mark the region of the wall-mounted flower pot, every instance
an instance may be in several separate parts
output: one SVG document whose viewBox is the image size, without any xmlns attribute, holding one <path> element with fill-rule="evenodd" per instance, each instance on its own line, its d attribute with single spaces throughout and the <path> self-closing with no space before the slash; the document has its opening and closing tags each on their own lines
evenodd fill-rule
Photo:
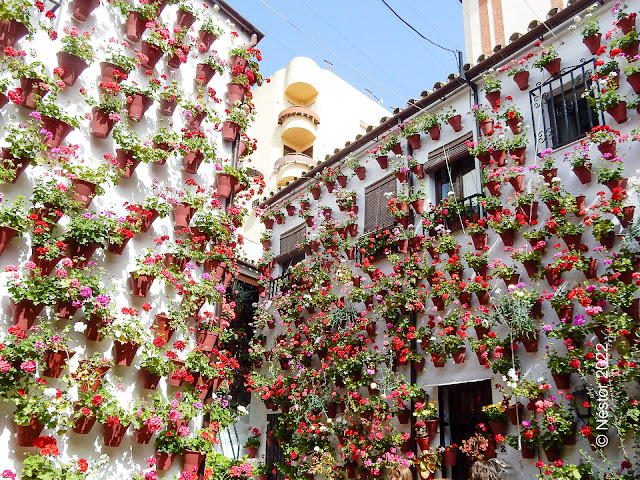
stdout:
<svg viewBox="0 0 640 480">
<path fill-rule="evenodd" d="M 100 108 L 94 107 L 92 110 L 91 131 L 91 134 L 97 138 L 105 139 L 109 136 L 116 122 L 115 119 L 110 118 L 110 113 Z"/>
<path fill-rule="evenodd" d="M 196 210 L 187 203 L 182 202 L 173 205 L 174 227 L 175 230 L 181 230 L 188 227 L 191 219 Z"/>
<path fill-rule="evenodd" d="M 196 72 L 195 76 L 197 82 L 202 82 L 203 86 L 206 86 L 212 78 L 216 72 L 210 65 L 204 63 L 200 63 L 196 65 Z"/>
<path fill-rule="evenodd" d="M 89 384 L 86 382 L 80 383 L 80 391 L 85 392 L 93 391 L 94 393 L 100 387 L 102 379 L 110 368 L 110 366 L 105 366 L 103 367 L 98 367 L 95 371 L 98 375 L 98 377 L 93 384 Z M 79 362 L 82 364 L 83 361 Z"/>
<path fill-rule="evenodd" d="M 3 49 L 7 47 L 13 46 L 16 42 L 29 33 L 28 27 L 15 20 L 0 20 L 0 47 Z"/>
<path fill-rule="evenodd" d="M 454 131 L 455 132 L 459 132 L 462 128 L 462 116 L 460 115 L 456 115 L 447 119 L 447 121 Z"/>
<path fill-rule="evenodd" d="M 147 425 L 143 424 L 140 428 L 135 430 L 134 435 L 134 439 L 136 443 L 145 445 L 149 443 L 153 435 L 153 433 Z"/>
<path fill-rule="evenodd" d="M 35 304 L 30 300 L 24 299 L 15 303 L 12 298 L 11 303 L 13 324 L 26 331 L 32 326 L 35 320 L 42 310 L 45 304 Z"/>
<path fill-rule="evenodd" d="M 79 22 L 85 22 L 89 16 L 100 4 L 100 0 L 72 0 L 72 14 L 73 18 Z"/>
<path fill-rule="evenodd" d="M 639 50 L 640 42 L 636 41 L 631 43 L 627 46 L 623 48 L 621 48 L 622 52 L 628 58 L 633 58 L 637 56 Z"/>
<path fill-rule="evenodd" d="M 81 179 L 73 179 L 72 182 L 74 187 L 71 193 L 72 198 L 76 201 L 83 203 L 83 208 L 87 208 L 91 203 L 93 198 L 94 198 L 97 186 L 95 183 L 91 182 Z"/>
<path fill-rule="evenodd" d="M 119 83 L 127 76 L 127 72 L 121 67 L 115 64 L 108 62 L 100 62 L 100 66 L 101 76 L 100 83 L 107 83 L 114 82 Z"/>
<path fill-rule="evenodd" d="M 55 310 L 59 319 L 67 320 L 73 317 L 79 308 L 75 306 L 73 301 L 67 301 L 63 302 L 57 299 L 56 303 Z"/>
<path fill-rule="evenodd" d="M 490 427 L 491 431 L 493 435 L 499 435 L 506 436 L 507 426 L 508 425 L 506 421 L 489 421 L 488 423 Z"/>
<path fill-rule="evenodd" d="M 505 410 L 510 420 L 512 425 L 518 425 L 523 420 L 524 410 L 524 405 L 518 402 L 516 405 L 511 405 L 507 406 Z"/>
<path fill-rule="evenodd" d="M 617 105 L 612 108 L 605 110 L 619 125 L 625 123 L 628 119 L 626 101 L 620 101 Z"/>
<path fill-rule="evenodd" d="M 213 33 L 208 32 L 200 30 L 198 34 L 199 50 L 203 53 L 208 52 L 210 48 L 213 43 L 218 37 Z"/>
<path fill-rule="evenodd" d="M 445 358 L 442 354 L 436 353 L 431 353 L 431 361 L 435 367 L 441 368 L 445 366 L 446 360 L 446 356 Z"/>
<path fill-rule="evenodd" d="M 560 73 L 561 65 L 561 58 L 557 58 L 544 65 L 544 67 L 547 71 L 548 74 L 553 77 L 554 76 L 558 75 Z"/>
<path fill-rule="evenodd" d="M 126 38 L 130 41 L 136 43 L 140 41 L 142 35 L 146 29 L 147 20 L 141 16 L 138 12 L 131 11 L 125 23 L 126 33 Z"/>
<path fill-rule="evenodd" d="M 89 65 L 81 58 L 75 55 L 64 52 L 58 52 L 57 54 L 58 66 L 63 69 L 64 73 L 60 78 L 66 86 L 73 86 L 80 75 Z"/>
<path fill-rule="evenodd" d="M 100 329 L 104 326 L 104 319 L 100 315 L 92 314 L 86 318 L 87 329 L 85 331 L 85 335 L 88 340 L 97 342 L 102 340 Z"/>
<path fill-rule="evenodd" d="M 376 157 L 376 161 L 377 161 L 380 167 L 380 168 L 384 170 L 388 168 L 388 156 L 384 155 L 385 156 L 380 156 Z"/>
<path fill-rule="evenodd" d="M 534 353 L 538 351 L 539 341 L 539 335 L 540 331 L 536 329 L 534 334 L 528 336 L 520 335 L 520 339 L 527 353 Z"/>
<path fill-rule="evenodd" d="M 183 158 L 183 171 L 188 174 L 196 174 L 200 166 L 204 159 L 204 154 L 198 151 L 196 152 L 190 152 L 186 154 Z"/>
<path fill-rule="evenodd" d="M 601 45 L 601 38 L 603 36 L 599 33 L 597 34 L 588 36 L 583 38 L 583 43 L 588 49 L 591 55 L 596 55 L 597 52 Z"/>
<path fill-rule="evenodd" d="M 67 242 L 67 255 L 73 259 L 74 267 L 81 269 L 85 268 L 95 252 L 100 245 L 96 244 L 84 245 L 79 245 L 75 239 L 69 239 Z"/>
<path fill-rule="evenodd" d="M 552 446 L 552 447 L 545 449 L 544 448 L 544 452 L 548 462 L 555 462 L 561 459 L 563 447 L 561 446 Z"/>
<path fill-rule="evenodd" d="M 233 71 L 234 67 L 239 66 L 243 71 L 247 68 L 248 64 L 248 60 L 245 58 L 241 56 L 233 55 L 232 57 L 231 55 L 229 62 L 229 66 Z"/>
<path fill-rule="evenodd" d="M 189 29 L 192 26 L 196 19 L 193 14 L 185 10 L 179 9 L 176 14 L 176 21 L 175 26 L 177 27 Z"/>
<path fill-rule="evenodd" d="M 450 466 L 452 467 L 457 465 L 457 451 L 453 451 L 449 450 L 450 451 L 444 451 L 442 454 L 442 465 L 445 466 Z"/>
<path fill-rule="evenodd" d="M 421 136 L 418 132 L 418 134 L 410 135 L 407 139 L 413 150 L 418 150 L 421 146 Z"/>
<path fill-rule="evenodd" d="M 159 108 L 159 112 L 161 115 L 169 117 L 172 116 L 177 106 L 177 99 L 170 99 L 164 98 L 160 100 Z"/>
<path fill-rule="evenodd" d="M 466 359 L 466 349 L 464 348 L 452 353 L 452 357 L 454 361 L 455 364 L 460 364 L 465 363 Z"/>
<path fill-rule="evenodd" d="M 21 90 L 21 106 L 30 110 L 35 110 L 36 106 L 36 101 L 46 95 L 48 92 L 39 86 L 41 81 L 38 79 L 20 78 Z"/>
<path fill-rule="evenodd" d="M 429 127 L 428 132 L 430 136 L 430 138 L 434 141 L 436 141 L 440 139 L 441 130 L 439 125 L 436 125 Z"/>
<path fill-rule="evenodd" d="M 116 152 L 117 153 L 116 160 L 116 165 L 118 169 L 122 171 L 122 179 L 130 179 L 132 175 L 138 165 L 140 164 L 141 160 L 134 157 L 132 153 L 127 151 L 123 149 L 117 149 Z"/>
<path fill-rule="evenodd" d="M 149 42 L 143 41 L 141 44 L 141 51 L 144 57 L 140 64 L 147 69 L 153 69 L 162 56 L 163 56 L 164 52 L 161 48 Z"/>
<path fill-rule="evenodd" d="M 59 119 L 46 116 L 42 116 L 43 126 L 51 135 L 44 136 L 43 144 L 52 148 L 59 147 L 71 131 L 73 131 L 74 127 Z"/>
<path fill-rule="evenodd" d="M 149 373 L 143 366 L 140 370 L 140 383 L 144 389 L 148 389 L 155 390 L 159 383 L 161 376 Z"/>
<path fill-rule="evenodd" d="M 53 378 L 58 378 L 63 370 L 67 365 L 67 360 L 73 357 L 75 353 L 73 350 L 69 351 L 61 350 L 47 350 L 44 354 L 43 358 L 46 366 L 42 375 Z"/>
<path fill-rule="evenodd" d="M 486 98 L 492 108 L 496 107 L 499 103 L 501 98 L 501 91 L 497 90 L 499 91 L 495 91 L 487 93 L 486 94 Z"/>
<path fill-rule="evenodd" d="M 576 234 L 574 235 L 564 235 L 562 238 L 568 248 L 574 248 L 578 246 L 579 246 L 581 240 L 582 234 Z"/>
<path fill-rule="evenodd" d="M 141 232 L 146 234 L 151 227 L 154 221 L 159 217 L 159 213 L 154 209 L 148 209 L 146 214 L 141 210 L 138 215 L 141 221 Z"/>
<path fill-rule="evenodd" d="M 515 136 L 520 133 L 521 133 L 522 129 L 522 123 L 523 119 L 521 118 L 510 118 L 506 121 L 507 125 Z"/>
<path fill-rule="evenodd" d="M 162 471 L 166 471 L 170 469 L 177 454 L 172 453 L 160 452 L 156 452 L 156 469 Z"/>
<path fill-rule="evenodd" d="M 224 121 L 222 127 L 222 136 L 224 141 L 229 142 L 233 142 L 237 136 L 239 132 L 239 126 L 234 122 Z"/>
<path fill-rule="evenodd" d="M 490 136 L 493 131 L 494 126 L 494 122 L 493 119 L 487 119 L 480 121 L 479 126 L 482 134 L 486 136 Z"/>
<path fill-rule="evenodd" d="M 179 69 L 182 64 L 183 63 L 181 58 L 180 55 L 176 54 L 168 57 L 167 64 L 169 67 L 176 70 Z"/>
<path fill-rule="evenodd" d="M 129 424 L 124 425 L 120 424 L 114 425 L 103 424 L 103 442 L 104 446 L 111 447 L 119 447 L 127 431 Z"/>
<path fill-rule="evenodd" d="M 94 415 L 86 416 L 83 415 L 73 420 L 72 430 L 74 433 L 84 435 L 89 433 L 93 427 L 96 421 L 96 417 Z"/>
<path fill-rule="evenodd" d="M 227 84 L 227 101 L 229 105 L 233 106 L 236 101 L 242 102 L 243 101 L 247 91 L 247 88 L 242 84 L 235 82 L 231 82 Z"/>
<path fill-rule="evenodd" d="M 153 99 L 147 96 L 140 93 L 135 93 L 132 98 L 132 102 L 128 104 L 128 118 L 135 122 L 139 122 L 143 117 L 146 111 L 150 108 L 153 103 Z"/>
<path fill-rule="evenodd" d="M 224 198 L 229 198 L 233 189 L 239 180 L 234 176 L 229 174 L 223 173 L 216 173 L 216 183 L 218 196 Z"/>
<path fill-rule="evenodd" d="M 136 276 L 135 272 L 130 273 L 130 282 L 132 291 L 132 295 L 145 299 L 155 279 L 155 275 L 147 275 L 145 274 Z"/>
<path fill-rule="evenodd" d="M 184 461 L 183 470 L 192 472 L 195 467 L 197 469 L 204 460 L 205 459 L 205 455 L 198 451 L 188 450 L 190 449 L 184 449 Z M 255 458 L 255 453 L 253 457 L 248 454 L 248 458 Z M 248 447 L 246 452 L 250 452 Z"/>
<path fill-rule="evenodd" d="M 161 314 L 155 315 L 154 326 L 155 334 L 157 338 L 160 338 L 168 342 L 171 338 L 175 330 L 171 327 L 169 318 Z"/>
<path fill-rule="evenodd" d="M 40 423 L 36 417 L 32 417 L 30 423 L 26 426 L 15 424 L 17 436 L 16 441 L 16 445 L 20 447 L 33 447 L 33 442 L 40 434 L 44 428 L 44 425 Z"/>
<path fill-rule="evenodd" d="M 472 235 L 472 239 L 474 246 L 475 250 L 482 250 L 486 247 L 487 243 L 487 238 L 488 238 L 487 234 L 479 233 Z"/>
<path fill-rule="evenodd" d="M 114 357 L 115 365 L 122 366 L 130 366 L 133 360 L 140 345 L 136 343 L 132 342 L 120 342 L 119 340 L 115 340 L 114 345 Z"/>
<path fill-rule="evenodd" d="M 216 343 L 218 337 L 218 333 L 210 330 L 197 330 L 197 342 L 201 349 L 208 352 L 212 350 Z"/>
<path fill-rule="evenodd" d="M 107 251 L 110 253 L 117 255 L 122 255 L 130 239 L 125 237 L 122 241 L 121 243 L 116 243 L 108 242 L 107 245 Z"/>
<path fill-rule="evenodd" d="M 521 91 L 527 90 L 529 86 L 529 78 L 530 74 L 529 71 L 523 71 L 516 73 L 513 77 L 513 78 L 518 87 Z"/>
<path fill-rule="evenodd" d="M 511 184 L 514 189 L 515 193 L 520 193 L 524 192 L 525 188 L 525 179 L 524 175 L 515 175 L 517 176 L 509 178 L 509 183 Z"/>
<path fill-rule="evenodd" d="M 18 231 L 11 227 L 3 226 L 5 227 L 0 227 L 0 256 L 2 254 L 13 238 L 17 235 Z"/>
<path fill-rule="evenodd" d="M 582 184 L 590 183 L 592 180 L 591 164 L 584 164 L 586 165 L 573 168 L 573 172 L 578 178 Z"/>
</svg>

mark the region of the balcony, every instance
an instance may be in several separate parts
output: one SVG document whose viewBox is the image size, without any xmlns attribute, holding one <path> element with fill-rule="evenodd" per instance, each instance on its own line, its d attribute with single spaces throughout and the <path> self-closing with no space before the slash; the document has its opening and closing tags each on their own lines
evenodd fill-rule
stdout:
<svg viewBox="0 0 640 480">
<path fill-rule="evenodd" d="M 316 138 L 316 132 L 317 126 L 320 122 L 319 117 L 314 111 L 307 107 L 301 106 L 291 106 L 279 113 L 278 122 L 282 127 L 281 137 L 298 150 L 305 150 Z"/>
<path fill-rule="evenodd" d="M 303 165 L 312 169 L 316 164 L 313 158 L 303 153 L 293 153 L 287 154 L 277 160 L 274 165 L 274 172 L 278 172 L 282 168 L 289 165 L 296 164 Z"/>
</svg>

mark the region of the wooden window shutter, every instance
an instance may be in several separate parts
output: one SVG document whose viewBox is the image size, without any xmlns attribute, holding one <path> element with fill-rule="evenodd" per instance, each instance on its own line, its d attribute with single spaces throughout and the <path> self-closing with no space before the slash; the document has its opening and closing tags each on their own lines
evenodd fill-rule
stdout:
<svg viewBox="0 0 640 480">
<path fill-rule="evenodd" d="M 296 227 L 281 235 L 280 240 L 280 253 L 279 257 L 290 254 L 295 251 L 300 249 L 302 244 L 304 240 L 304 234 L 306 230 L 306 225 L 304 223 Z"/>
<path fill-rule="evenodd" d="M 457 161 L 469 155 L 467 146 L 465 144 L 466 141 L 473 140 L 473 135 L 470 131 L 468 134 L 449 143 L 429 153 L 427 161 L 424 167 L 425 172 L 432 172 L 440 168 L 445 165 L 447 160 L 451 162 Z"/>
<path fill-rule="evenodd" d="M 393 215 L 388 211 L 387 206 L 388 200 L 384 193 L 391 192 L 397 193 L 397 181 L 393 174 L 365 188 L 365 218 L 364 233 L 368 233 L 383 228 L 393 226 L 395 219 Z"/>
</svg>

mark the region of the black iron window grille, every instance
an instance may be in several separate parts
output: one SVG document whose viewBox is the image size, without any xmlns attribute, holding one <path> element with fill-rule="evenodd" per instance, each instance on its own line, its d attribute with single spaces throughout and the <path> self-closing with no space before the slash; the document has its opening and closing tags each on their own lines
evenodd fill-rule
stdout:
<svg viewBox="0 0 640 480">
<path fill-rule="evenodd" d="M 548 148 L 556 149 L 584 137 L 586 133 L 599 124 L 604 124 L 604 116 L 591 108 L 586 98 L 582 96 L 584 92 L 590 89 L 593 82 L 591 78 L 595 68 L 595 59 L 586 60 L 582 59 L 580 65 L 564 68 L 558 75 L 538 84 L 529 93 L 533 127 L 536 144 L 536 154 Z"/>
</svg>

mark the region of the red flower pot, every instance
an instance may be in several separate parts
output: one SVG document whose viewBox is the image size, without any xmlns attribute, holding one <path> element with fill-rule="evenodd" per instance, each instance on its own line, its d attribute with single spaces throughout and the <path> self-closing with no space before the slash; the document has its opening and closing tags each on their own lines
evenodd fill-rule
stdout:
<svg viewBox="0 0 640 480">
<path fill-rule="evenodd" d="M 431 127 L 429 127 L 428 132 L 432 140 L 435 141 L 439 140 L 441 132 L 440 127 L 439 125 L 435 125 Z"/>
<path fill-rule="evenodd" d="M 600 47 L 601 43 L 601 36 L 603 36 L 599 33 L 597 34 L 588 36 L 583 38 L 583 43 L 588 49 L 591 55 L 596 55 L 597 51 Z"/>
<path fill-rule="evenodd" d="M 400 424 L 407 424 L 409 423 L 410 415 L 410 411 L 408 410 L 400 410 L 396 415 Z"/>
<path fill-rule="evenodd" d="M 109 136 L 116 122 L 116 120 L 110 118 L 109 113 L 102 109 L 95 107 L 92 109 L 91 134 L 96 137 L 104 139 Z"/>
<path fill-rule="evenodd" d="M 120 342 L 119 340 L 115 340 L 114 345 L 114 360 L 116 365 L 121 366 L 130 366 L 133 360 L 140 345 L 136 343 L 130 342 Z"/>
<path fill-rule="evenodd" d="M 531 459 L 535 458 L 535 447 L 531 447 L 527 446 L 524 442 L 521 445 L 521 454 L 523 459 Z"/>
<path fill-rule="evenodd" d="M 547 71 L 550 76 L 555 76 L 560 73 L 561 62 L 561 58 L 557 58 L 544 65 L 544 67 Z"/>
<path fill-rule="evenodd" d="M 463 364 L 466 360 L 466 349 L 462 349 L 452 354 L 452 357 L 454 361 L 454 363 L 459 364 Z"/>
<path fill-rule="evenodd" d="M 36 107 L 36 101 L 46 95 L 47 91 L 40 87 L 40 80 L 38 79 L 20 78 L 21 90 L 21 101 L 20 105 L 30 110 L 34 110 Z"/>
<path fill-rule="evenodd" d="M 482 120 L 479 124 L 480 129 L 483 135 L 487 136 L 491 134 L 493 131 L 494 123 L 493 119 L 484 119 L 486 120 Z"/>
<path fill-rule="evenodd" d="M 501 92 L 499 91 L 496 91 L 492 92 L 486 93 L 486 98 L 492 108 L 497 106 L 498 105 L 501 98 Z"/>
<path fill-rule="evenodd" d="M 188 450 L 190 449 L 184 449 L 184 463 L 183 470 L 192 472 L 195 466 L 196 470 L 205 459 L 205 455 L 198 451 Z M 255 458 L 255 456 L 253 457 L 249 456 L 249 458 Z"/>
<path fill-rule="evenodd" d="M 174 225 L 174 230 L 181 230 L 188 227 L 191 219 L 194 213 L 195 213 L 195 209 L 188 204 L 182 202 L 173 205 Z"/>
<path fill-rule="evenodd" d="M 215 34 L 201 30 L 200 29 L 198 36 L 198 41 L 200 45 L 200 51 L 204 53 L 209 51 L 212 44 L 217 38 Z"/>
<path fill-rule="evenodd" d="M 229 198 L 233 189 L 238 182 L 238 179 L 234 176 L 229 174 L 221 173 L 216 174 L 216 181 L 218 196 L 225 198 Z"/>
<path fill-rule="evenodd" d="M 247 92 L 247 88 L 242 84 L 234 82 L 227 83 L 227 103 L 232 107 L 238 101 L 242 103 L 244 99 Z"/>
<path fill-rule="evenodd" d="M 195 16 L 191 13 L 185 10 L 179 9 L 176 15 L 176 21 L 175 26 L 185 28 L 187 29 L 191 27 L 195 21 Z"/>
<path fill-rule="evenodd" d="M 208 114 L 207 110 L 203 110 L 188 118 L 187 123 L 187 128 L 193 130 L 199 129 L 201 124 L 206 118 Z"/>
<path fill-rule="evenodd" d="M 543 449 L 548 462 L 555 462 L 561 459 L 562 455 L 562 446 L 554 446 L 547 449 Z"/>
<path fill-rule="evenodd" d="M 85 268 L 98 247 L 102 246 L 97 244 L 84 245 L 80 245 L 73 239 L 69 239 L 67 246 L 67 255 L 73 259 L 74 263 L 74 267 L 81 269 Z"/>
<path fill-rule="evenodd" d="M 33 447 L 33 442 L 40 434 L 44 428 L 44 425 L 40 423 L 36 417 L 33 417 L 28 425 L 24 426 L 16 424 L 16 430 L 17 436 L 16 441 L 16 445 L 20 447 Z"/>
<path fill-rule="evenodd" d="M 628 34 L 633 30 L 635 30 L 636 24 L 636 19 L 635 15 L 633 16 L 627 16 L 617 21 L 616 24 L 621 30 L 624 35 Z"/>
<path fill-rule="evenodd" d="M 12 298 L 11 303 L 13 324 L 26 331 L 32 326 L 36 318 L 42 310 L 45 304 L 40 304 L 34 305 L 32 301 L 25 299 L 15 303 Z"/>
<path fill-rule="evenodd" d="M 440 367 L 438 368 L 444 367 L 445 363 L 446 363 L 446 359 L 442 354 L 436 353 L 432 353 L 431 356 L 431 360 L 435 368 L 436 367 Z"/>
<path fill-rule="evenodd" d="M 497 197 L 501 195 L 501 183 L 497 181 L 490 181 L 485 184 L 485 185 L 492 196 Z"/>
<path fill-rule="evenodd" d="M 223 122 L 222 128 L 222 132 L 223 140 L 227 142 L 231 142 L 235 140 L 239 132 L 239 126 L 234 122 Z"/>
<path fill-rule="evenodd" d="M 121 67 L 115 64 L 108 62 L 100 62 L 101 77 L 100 82 L 103 83 L 115 82 L 120 83 L 123 78 L 127 76 L 127 72 Z"/>
<path fill-rule="evenodd" d="M 161 338 L 167 342 L 170 340 L 175 330 L 171 327 L 169 318 L 161 314 L 155 315 L 154 326 L 155 333 L 157 338 Z"/>
<path fill-rule="evenodd" d="M 61 120 L 52 117 L 42 116 L 43 126 L 52 136 L 46 135 L 43 142 L 46 145 L 52 148 L 59 147 L 70 132 L 73 131 L 74 127 Z"/>
<path fill-rule="evenodd" d="M 93 427 L 96 421 L 96 416 L 84 416 L 84 415 L 77 418 L 73 421 L 72 431 L 77 434 L 81 434 L 83 435 L 89 433 Z"/>
<path fill-rule="evenodd" d="M 172 116 L 177 106 L 177 99 L 173 99 L 163 98 L 160 102 L 159 109 L 159 113 L 164 116 L 168 116 L 168 117 Z"/>
<path fill-rule="evenodd" d="M 495 435 L 506 435 L 507 427 L 507 422 L 505 421 L 489 421 L 488 423 L 491 429 L 492 434 Z"/>
<path fill-rule="evenodd" d="M 585 164 L 585 166 L 581 166 L 573 168 L 573 172 L 578 178 L 582 184 L 591 183 L 591 164 Z"/>
<path fill-rule="evenodd" d="M 141 384 L 144 389 L 148 389 L 155 390 L 159 383 L 161 377 L 157 375 L 149 373 L 143 366 L 140 370 L 140 376 Z"/>
<path fill-rule="evenodd" d="M 199 63 L 196 67 L 196 81 L 202 81 L 203 85 L 207 85 L 214 75 L 216 71 L 209 65 L 204 63 Z"/>
<path fill-rule="evenodd" d="M 526 352 L 533 353 L 538 351 L 539 339 L 539 330 L 536 330 L 534 338 L 523 336 L 520 337 L 520 341 L 522 342 Z"/>
<path fill-rule="evenodd" d="M 197 330 L 197 342 L 200 347 L 201 348 L 206 351 L 211 351 L 215 345 L 218 337 L 218 333 L 213 331 L 207 330 Z"/>
<path fill-rule="evenodd" d="M 128 104 L 128 118 L 135 122 L 139 122 L 143 117 L 145 113 L 150 107 L 153 103 L 153 99 L 146 96 L 140 93 L 135 93 L 132 99 L 131 103 Z"/>
<path fill-rule="evenodd" d="M 0 151 L 0 157 L 3 168 L 13 170 L 14 172 L 14 179 L 7 183 L 15 183 L 22 173 L 27 167 L 30 163 L 31 160 L 27 158 L 15 158 L 11 152 L 9 148 L 2 148 Z"/>
<path fill-rule="evenodd" d="M 525 188 L 525 179 L 524 175 L 516 175 L 516 176 L 509 179 L 509 181 L 513 188 L 516 193 L 520 193 L 524 192 Z"/>
<path fill-rule="evenodd" d="M 383 170 L 388 168 L 388 156 L 384 155 L 386 156 L 380 156 L 376 157 L 376 161 L 377 161 L 381 169 L 383 169 Z"/>
<path fill-rule="evenodd" d="M 640 42 L 636 41 L 630 44 L 626 47 L 621 49 L 624 54 L 626 57 L 630 57 L 632 58 L 637 56 L 639 50 Z"/>
<path fill-rule="evenodd" d="M 560 390 L 566 390 L 570 388 L 570 380 L 571 374 L 569 373 L 562 374 L 552 373 L 552 376 L 556 385 L 556 387 Z"/>
<path fill-rule="evenodd" d="M 364 180 L 366 176 L 366 167 L 362 166 L 360 167 L 358 167 L 355 171 L 355 173 L 360 180 Z"/>
<path fill-rule="evenodd" d="M 524 405 L 518 402 L 516 405 L 510 405 L 505 408 L 506 412 L 512 424 L 513 425 L 517 425 L 523 420 L 524 410 Z"/>
<path fill-rule="evenodd" d="M 413 150 L 418 150 L 421 146 L 421 138 L 420 134 L 415 134 L 408 137 L 407 138 L 407 139 Z"/>
<path fill-rule="evenodd" d="M 12 46 L 23 37 L 29 33 L 29 29 L 16 20 L 0 20 L 0 48 L 4 49 L 4 48 Z"/>
<path fill-rule="evenodd" d="M 17 235 L 18 231 L 14 228 L 4 226 L 6 227 L 0 227 L 0 256 L 2 254 L 13 238 Z"/>
<path fill-rule="evenodd" d="M 513 229 L 508 229 L 501 233 L 499 233 L 500 236 L 504 245 L 507 246 L 513 246 L 514 237 L 515 233 Z"/>
<path fill-rule="evenodd" d="M 517 73 L 512 77 L 520 90 L 523 91 L 527 89 L 529 85 L 529 78 L 530 74 L 529 71 L 522 71 Z"/>
<path fill-rule="evenodd" d="M 147 20 L 142 17 L 138 12 L 131 11 L 125 23 L 126 33 L 126 38 L 130 41 L 136 43 L 140 41 L 142 35 L 146 29 Z"/>
<path fill-rule="evenodd" d="M 153 69 L 164 53 L 162 49 L 155 45 L 145 41 L 143 41 L 141 45 L 141 50 L 143 57 L 141 64 L 144 68 L 149 69 Z"/>
<path fill-rule="evenodd" d="M 79 75 L 89 66 L 84 60 L 77 56 L 64 52 L 58 52 L 57 54 L 58 66 L 63 69 L 64 73 L 60 78 L 66 86 L 70 86 L 74 85 Z"/>
<path fill-rule="evenodd" d="M 625 101 L 621 101 L 614 107 L 606 110 L 608 114 L 612 116 L 615 121 L 619 124 L 625 123 L 628 120 L 626 103 Z"/>
<path fill-rule="evenodd" d="M 129 152 L 123 149 L 116 149 L 116 165 L 118 169 L 122 171 L 122 179 L 130 179 L 132 175 L 138 165 L 140 164 L 141 160 L 134 157 L 132 152 Z"/>
<path fill-rule="evenodd" d="M 85 180 L 79 179 L 73 179 L 73 185 L 74 187 L 71 193 L 73 199 L 78 202 L 82 202 L 83 208 L 87 208 L 91 203 L 93 198 L 94 198 L 97 185 L 91 182 Z"/>
<path fill-rule="evenodd" d="M 461 115 L 456 115 L 452 117 L 451 117 L 447 120 L 451 127 L 453 128 L 454 132 L 459 132 L 462 128 L 462 119 Z"/>
<path fill-rule="evenodd" d="M 627 80 L 636 94 L 640 93 L 640 73 L 634 73 L 626 77 Z"/>
<path fill-rule="evenodd" d="M 172 465 L 174 459 L 176 454 L 172 453 L 160 452 L 156 452 L 156 469 L 161 471 L 165 471 L 169 470 Z"/>
<path fill-rule="evenodd" d="M 562 237 L 563 241 L 564 241 L 568 248 L 575 248 L 579 246 L 581 240 L 582 234 L 577 234 L 573 235 L 566 235 Z"/>
<path fill-rule="evenodd" d="M 442 465 L 445 466 L 452 466 L 452 467 L 457 465 L 457 451 L 444 451 L 442 454 Z"/>
<path fill-rule="evenodd" d="M 183 172 L 190 174 L 196 174 L 200 166 L 204 159 L 204 154 L 198 151 L 196 152 L 190 152 L 186 154 L 183 158 Z"/>
<path fill-rule="evenodd" d="M 100 4 L 100 0 L 72 0 L 72 14 L 73 18 L 79 22 L 85 22 L 89 16 Z"/>
</svg>

